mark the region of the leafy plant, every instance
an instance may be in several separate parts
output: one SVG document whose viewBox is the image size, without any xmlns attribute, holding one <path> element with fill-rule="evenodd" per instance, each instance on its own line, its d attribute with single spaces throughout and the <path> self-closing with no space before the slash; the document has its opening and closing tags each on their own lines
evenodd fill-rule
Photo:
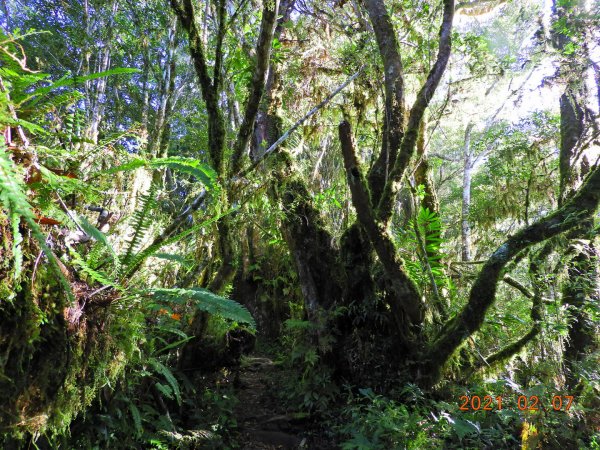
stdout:
<svg viewBox="0 0 600 450">
<path fill-rule="evenodd" d="M 59 281 L 68 297 L 74 298 L 68 281 L 60 269 L 59 264 L 55 256 L 46 243 L 46 238 L 36 222 L 34 213 L 24 189 L 21 176 L 18 172 L 14 163 L 10 158 L 3 141 L 0 145 L 0 203 L 7 210 L 12 228 L 12 249 L 14 264 L 13 276 L 17 281 L 21 275 L 23 259 L 22 245 L 23 239 L 20 228 L 21 219 L 28 225 L 34 238 L 47 257 Z"/>
</svg>

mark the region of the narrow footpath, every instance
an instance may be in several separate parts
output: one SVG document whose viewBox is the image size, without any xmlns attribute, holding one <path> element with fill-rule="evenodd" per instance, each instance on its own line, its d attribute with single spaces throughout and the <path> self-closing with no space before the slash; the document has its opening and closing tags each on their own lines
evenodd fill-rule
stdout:
<svg viewBox="0 0 600 450">
<path fill-rule="evenodd" d="M 242 450 L 303 449 L 326 450 L 336 449 L 335 445 L 323 437 L 323 433 L 318 430 L 318 425 L 305 414 L 287 411 L 276 394 L 277 388 L 277 376 L 280 369 L 267 357 L 253 355 L 243 360 L 235 393 L 239 401 L 234 410 L 238 426 L 239 436 L 237 440 Z"/>
</svg>

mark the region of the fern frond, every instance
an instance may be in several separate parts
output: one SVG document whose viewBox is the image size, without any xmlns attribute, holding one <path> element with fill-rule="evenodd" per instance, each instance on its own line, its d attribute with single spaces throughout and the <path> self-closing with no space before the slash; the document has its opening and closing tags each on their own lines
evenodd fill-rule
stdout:
<svg viewBox="0 0 600 450">
<path fill-rule="evenodd" d="M 86 262 L 91 268 L 97 269 L 100 265 L 104 263 L 108 260 L 106 256 L 107 251 L 103 244 L 99 243 L 100 242 L 95 242 L 86 256 Z"/>
<path fill-rule="evenodd" d="M 147 291 L 155 301 L 170 303 L 185 303 L 191 301 L 195 302 L 196 309 L 234 321 L 248 324 L 251 328 L 255 329 L 256 324 L 252 316 L 246 307 L 235 301 L 215 294 L 205 289 L 199 288 L 192 288 L 188 289 L 178 288 L 170 289 L 152 289 Z"/>
<path fill-rule="evenodd" d="M 130 258 L 123 272 L 123 278 L 126 279 L 130 277 L 140 266 L 147 258 L 155 254 L 162 248 L 168 245 L 171 245 L 179 242 L 186 237 L 197 232 L 208 225 L 217 221 L 224 216 L 236 210 L 238 208 L 232 208 L 224 213 L 205 221 L 195 225 L 174 236 L 161 241 L 157 244 L 153 244 Z"/>
<path fill-rule="evenodd" d="M 139 410 L 135 404 L 129 400 L 128 404 L 132 417 L 136 433 L 138 437 L 142 435 L 143 432 L 142 421 L 141 415 Z"/>
<path fill-rule="evenodd" d="M 179 405 L 181 405 L 181 394 L 179 384 L 177 380 L 173 374 L 168 367 L 161 363 L 158 359 L 154 358 L 150 358 L 148 361 L 157 373 L 163 376 L 169 385 Z"/>
<path fill-rule="evenodd" d="M 61 271 L 54 255 L 46 243 L 46 238 L 38 225 L 35 221 L 35 216 L 21 183 L 21 178 L 17 173 L 14 163 L 6 151 L 4 142 L 0 142 L 0 204 L 8 210 L 13 232 L 13 254 L 16 259 L 15 263 L 17 275 L 20 275 L 22 268 L 22 253 L 20 247 L 22 241 L 22 237 L 19 230 L 20 219 L 24 220 L 31 231 L 32 235 L 48 258 L 49 264 L 54 271 L 69 300 L 74 301 L 74 296 L 69 283 Z"/>
<path fill-rule="evenodd" d="M 119 290 L 123 290 L 123 287 L 114 281 L 109 278 L 109 276 L 102 272 L 91 267 L 77 251 L 72 247 L 68 246 L 74 263 L 81 268 L 84 273 L 88 275 L 91 279 L 99 283 L 103 286 L 111 286 Z"/>
<path fill-rule="evenodd" d="M 13 276 L 15 280 L 18 280 L 20 276 L 22 271 L 23 259 L 23 254 L 21 246 L 23 239 L 19 229 L 20 221 L 20 216 L 13 212 L 10 215 L 10 219 L 12 230 L 13 238 L 12 253 L 14 261 L 14 265 Z"/>
<path fill-rule="evenodd" d="M 213 186 L 216 179 L 216 172 L 209 166 L 196 159 L 180 157 L 157 158 L 150 160 L 137 157 L 126 163 L 101 172 L 103 174 L 110 174 L 125 171 L 129 171 L 144 167 L 154 169 L 165 167 L 193 176 L 207 187 L 210 188 Z"/>
<path fill-rule="evenodd" d="M 192 267 L 194 263 L 190 260 L 181 255 L 176 254 L 162 253 L 155 253 L 153 256 L 156 258 L 162 259 L 180 264 L 183 268 L 188 269 Z"/>
<path fill-rule="evenodd" d="M 151 223 L 151 211 L 157 206 L 156 197 L 157 185 L 152 183 L 147 193 L 140 197 L 140 207 L 133 213 L 133 236 L 128 242 L 126 251 L 122 258 L 122 263 L 125 267 L 130 266 L 132 260 L 139 249 L 143 239 L 150 227 Z"/>
<path fill-rule="evenodd" d="M 103 233 L 94 226 L 83 216 L 79 216 L 77 219 L 77 224 L 90 236 L 96 241 L 102 245 L 110 254 L 113 262 L 115 266 L 115 272 L 119 273 L 120 269 L 120 261 L 114 249 L 107 239 L 104 233 Z M 88 261 L 90 261 L 90 257 L 88 254 Z"/>
<path fill-rule="evenodd" d="M 74 76 L 69 73 L 66 74 L 58 80 L 50 84 L 50 85 L 38 88 L 27 94 L 25 98 L 21 99 L 20 104 L 29 101 L 29 107 L 32 107 L 44 99 L 47 94 L 59 88 L 68 87 L 91 80 L 108 76 L 124 74 L 130 74 L 139 73 L 140 69 L 130 68 L 115 68 L 102 72 L 100 72 L 84 76 Z"/>
</svg>

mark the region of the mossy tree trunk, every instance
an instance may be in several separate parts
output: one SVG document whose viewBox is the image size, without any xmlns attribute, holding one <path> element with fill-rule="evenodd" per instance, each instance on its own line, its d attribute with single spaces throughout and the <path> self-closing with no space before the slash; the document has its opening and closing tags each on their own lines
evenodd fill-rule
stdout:
<svg viewBox="0 0 600 450">
<path fill-rule="evenodd" d="M 244 113 L 233 147 L 231 164 L 227 164 L 226 134 L 227 130 L 225 118 L 218 102 L 222 95 L 224 58 L 223 46 L 228 24 L 227 10 L 225 0 L 216 1 L 216 29 L 213 74 L 209 74 L 209 64 L 202 32 L 197 25 L 195 4 L 190 0 L 171 0 L 171 6 L 189 39 L 189 49 L 208 116 L 208 136 L 210 160 L 221 182 L 229 182 L 236 176 L 247 156 L 248 147 L 260 104 L 264 91 L 272 44 L 272 40 L 279 9 L 279 0 L 264 2 L 259 34 L 255 50 L 254 65 L 248 89 L 249 94 L 245 104 Z M 226 214 L 217 224 L 218 246 L 220 265 L 207 287 L 218 294 L 226 288 L 235 274 L 235 267 L 237 260 L 235 243 L 237 228 L 231 216 Z M 185 346 L 183 359 L 184 366 L 197 367 L 196 354 L 206 327 L 207 319 L 206 313 L 197 313 L 192 322 L 190 330 L 196 338 Z M 218 201 L 225 211 L 237 202 L 235 189 L 224 189 Z"/>
<path fill-rule="evenodd" d="M 593 217 L 581 221 L 569 236 L 570 240 L 567 253 L 568 260 L 566 278 L 562 288 L 562 302 L 569 312 L 569 331 L 564 351 L 567 385 L 574 392 L 580 381 L 577 372 L 577 365 L 584 357 L 598 348 L 598 328 L 591 316 L 591 306 L 599 302 L 600 290 L 598 274 L 598 264 L 599 256 L 594 244 L 595 234 Z M 560 181 L 559 204 L 562 204 L 572 197 L 578 186 L 587 174 L 586 157 L 583 148 L 587 130 L 594 123 L 586 107 L 587 93 L 585 70 L 589 57 L 586 46 L 584 44 L 570 61 L 563 60 L 560 70 L 560 77 L 566 84 L 564 92 L 560 98 L 560 140 L 559 169 Z M 577 35 L 585 42 L 585 34 L 577 22 L 577 16 L 584 13 L 585 7 L 581 1 L 570 5 L 561 5 L 555 2 L 553 6 L 557 20 L 565 20 L 569 30 L 569 36 L 560 31 L 553 32 L 553 46 L 562 53 Z"/>
</svg>

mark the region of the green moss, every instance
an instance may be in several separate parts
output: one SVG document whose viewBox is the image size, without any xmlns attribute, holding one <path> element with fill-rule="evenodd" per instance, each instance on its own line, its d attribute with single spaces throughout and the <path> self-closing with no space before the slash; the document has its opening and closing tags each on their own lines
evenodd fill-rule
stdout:
<svg viewBox="0 0 600 450">
<path fill-rule="evenodd" d="M 49 439 L 67 433 L 72 420 L 92 403 L 101 388 L 108 384 L 113 384 L 137 351 L 143 324 L 143 315 L 135 310 L 124 309 L 113 311 L 106 307 L 87 308 L 78 323 L 69 323 L 65 318 L 66 300 L 50 272 L 40 267 L 33 286 L 25 283 L 15 302 L 0 304 L 0 352 L 6 359 L 0 361 L 0 396 L 3 400 L 0 409 L 0 423 L 5 424 L 0 430 L 0 446 L 15 439 L 22 440 L 23 436 L 45 434 Z"/>
</svg>

